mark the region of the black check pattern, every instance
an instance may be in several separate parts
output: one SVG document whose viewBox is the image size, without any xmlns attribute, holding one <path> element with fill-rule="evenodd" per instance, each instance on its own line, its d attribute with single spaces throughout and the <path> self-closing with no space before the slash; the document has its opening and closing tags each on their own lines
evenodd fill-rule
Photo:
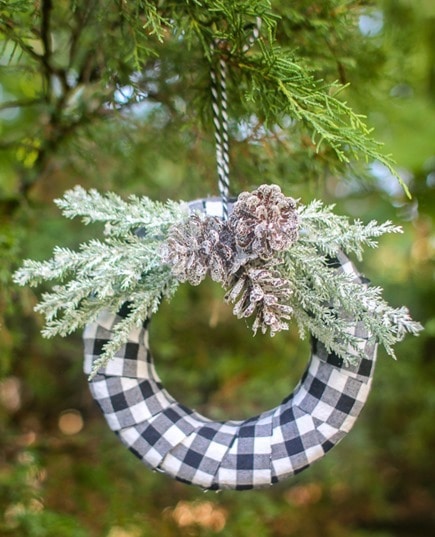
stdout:
<svg viewBox="0 0 435 537">
<path fill-rule="evenodd" d="M 320 341 L 313 342 L 311 359 L 301 380 L 293 392 L 278 407 L 247 420 L 214 422 L 174 400 L 163 387 L 155 370 L 148 343 L 147 326 L 133 330 L 128 342 L 117 354 L 90 382 L 90 388 L 110 427 L 127 447 L 150 468 L 164 472 L 178 480 L 198 485 L 205 489 L 245 489 L 265 487 L 298 473 L 323 456 L 349 432 L 366 402 L 371 385 L 376 355 L 376 346 L 360 322 L 354 322 L 353 332 L 358 338 L 365 357 L 350 365 L 343 365 L 336 355 L 328 353 Z M 95 322 L 87 325 L 84 334 L 85 356 L 85 373 L 90 373 L 93 361 L 99 357 L 103 344 L 109 340 L 114 326 L 120 319 L 119 315 L 104 312 Z M 341 253 L 337 258 L 339 269 L 354 274 L 356 283 L 366 284 L 349 260 Z"/>
</svg>

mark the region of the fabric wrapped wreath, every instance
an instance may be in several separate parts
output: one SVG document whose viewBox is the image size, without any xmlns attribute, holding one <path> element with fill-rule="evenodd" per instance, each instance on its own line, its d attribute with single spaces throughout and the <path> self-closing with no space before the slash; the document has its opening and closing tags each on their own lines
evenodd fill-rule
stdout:
<svg viewBox="0 0 435 537">
<path fill-rule="evenodd" d="M 131 197 L 129 204 L 112 194 L 104 196 L 78 187 L 57 202 L 67 217 L 82 215 L 85 222 L 106 221 L 106 241 L 91 240 L 77 252 L 57 247 L 51 261 L 39 262 L 27 260 L 14 276 L 17 283 L 35 285 L 46 279 L 71 279 L 44 295 L 36 308 L 48 317 L 44 335 L 65 335 L 84 324 L 85 371 L 89 376 L 90 388 L 108 423 L 122 441 L 146 466 L 205 489 L 247 489 L 269 486 L 304 469 L 323 456 L 349 432 L 365 404 L 371 385 L 378 342 L 393 356 L 392 346 L 408 332 L 416 334 L 422 327 L 411 319 L 406 308 L 391 308 L 380 296 L 381 289 L 369 285 L 342 251 L 360 256 L 362 244 L 375 245 L 374 237 L 401 230 L 390 223 L 350 224 L 317 201 L 306 207 L 283 195 L 277 186 L 263 185 L 253 192 L 241 194 L 235 203 L 226 204 L 229 218 L 225 218 L 223 199 L 204 199 L 189 203 L 169 203 L 165 206 L 143 198 Z M 312 350 L 308 365 L 295 390 L 278 407 L 246 420 L 215 422 L 180 404 L 164 388 L 156 372 L 148 343 L 148 323 L 163 297 L 170 298 L 181 281 L 197 285 L 208 275 L 224 287 L 227 301 L 234 304 L 234 315 L 245 320 L 253 317 L 252 328 L 272 335 L 286 328 L 293 315 L 303 336 L 304 329 L 312 335 Z"/>
<path fill-rule="evenodd" d="M 347 366 L 333 353 L 328 353 L 323 344 L 314 339 L 309 364 L 296 389 L 278 407 L 243 421 L 212 421 L 176 401 L 164 388 L 155 370 L 153 359 L 149 348 L 147 324 L 131 332 L 128 341 L 115 356 L 90 382 L 91 392 L 103 412 L 109 426 L 132 453 L 150 468 L 161 471 L 183 482 L 198 485 L 205 489 L 245 489 L 265 487 L 298 473 L 322 457 L 344 437 L 353 426 L 367 399 L 371 385 L 377 348 L 360 322 L 354 321 L 354 333 L 364 349 L 364 357 Z M 84 333 L 85 355 L 85 373 L 91 373 L 94 360 L 100 357 L 104 344 L 108 343 L 115 325 L 125 313 L 121 310 L 118 315 L 103 312 L 96 322 L 88 324 Z M 358 284 L 366 285 L 345 255 L 340 255 L 336 261 L 337 269 L 352 275 Z"/>
<path fill-rule="evenodd" d="M 252 418 L 240 421 L 215 422 L 180 404 L 164 388 L 155 370 L 148 342 L 148 322 L 131 333 L 128 341 L 115 356 L 90 382 L 91 392 L 103 412 L 109 426 L 126 446 L 148 467 L 166 473 L 180 481 L 197 485 L 205 489 L 235 489 L 239 490 L 269 486 L 302 470 L 324 455 L 349 432 L 365 403 L 370 389 L 376 354 L 376 346 L 361 323 L 354 319 L 352 330 L 360 342 L 363 355 L 351 365 L 346 365 L 333 353 L 328 353 L 322 344 L 314 338 L 308 367 L 296 389 L 277 407 Z M 111 339 L 113 328 L 128 311 L 128 304 L 116 315 L 104 311 L 96 322 L 88 324 L 84 332 L 85 354 L 85 373 L 90 374 L 104 347 Z M 352 275 L 353 281 L 361 285 L 367 285 L 347 257 L 340 253 L 332 264 L 336 270 Z M 198 209 L 212 216 L 220 213 L 220 202 L 201 200 L 190 205 L 195 214 Z M 205 272 L 200 263 L 195 267 L 192 260 L 188 260 L 192 283 L 198 283 Z M 218 258 L 215 262 L 214 277 L 220 281 L 224 276 L 225 268 Z M 287 219 L 288 232 L 284 246 L 295 238 L 295 226 L 290 226 Z M 249 240 L 249 233 L 244 230 L 243 236 L 245 245 L 250 242 L 251 252 L 260 248 Z M 180 275 L 183 269 L 183 264 L 178 257 L 173 263 Z M 206 247 L 202 251 L 210 265 L 212 250 Z M 185 247 L 192 254 L 192 236 Z M 265 251 L 272 250 L 265 239 Z M 212 219 L 210 223 L 217 228 L 218 221 Z M 228 254 L 220 257 L 226 261 L 232 256 Z"/>
<path fill-rule="evenodd" d="M 305 206 L 283 195 L 278 185 L 262 185 L 254 191 L 241 193 L 235 203 L 229 203 L 229 138 L 226 85 L 228 44 L 217 38 L 210 44 L 212 111 L 215 133 L 219 199 L 187 203 L 175 202 L 160 203 L 131 195 L 128 203 L 110 192 L 104 196 L 77 186 L 57 202 L 66 217 L 82 216 L 85 223 L 105 222 L 105 239 L 85 242 L 77 253 L 57 246 L 52 259 L 44 262 L 27 261 L 15 274 L 16 283 L 36 285 L 46 280 L 60 280 L 35 308 L 47 317 L 43 336 L 66 335 L 84 326 L 85 366 L 93 396 L 99 404 L 111 429 L 146 466 L 207 489 L 245 489 L 268 486 L 303 470 L 325 454 L 349 432 L 366 401 L 372 381 L 377 344 L 381 344 L 394 357 L 392 346 L 408 332 L 416 334 L 422 327 L 411 319 L 406 308 L 391 308 L 382 298 L 380 289 L 366 284 L 346 255 L 354 254 L 361 259 L 363 246 L 376 246 L 377 236 L 401 230 L 389 222 L 364 225 L 358 221 L 352 224 L 318 201 Z M 289 328 L 290 319 L 295 319 L 301 335 L 312 334 L 312 350 L 307 369 L 294 391 L 278 407 L 246 420 L 215 422 L 180 404 L 165 390 L 155 370 L 148 343 L 148 323 L 164 298 L 169 299 L 182 281 L 196 286 L 208 275 L 226 290 L 225 300 L 233 305 L 233 312 L 239 319 L 252 320 L 252 330 L 272 335 Z M 260 35 L 260 21 L 258 17 L 241 49 L 244 54 Z"/>
</svg>

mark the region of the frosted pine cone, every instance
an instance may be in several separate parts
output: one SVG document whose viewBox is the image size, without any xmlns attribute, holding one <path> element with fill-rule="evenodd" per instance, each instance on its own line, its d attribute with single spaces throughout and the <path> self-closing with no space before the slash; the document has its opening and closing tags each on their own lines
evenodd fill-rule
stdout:
<svg viewBox="0 0 435 537">
<path fill-rule="evenodd" d="M 268 267 L 260 268 L 245 268 L 243 268 L 238 278 L 234 278 L 232 287 L 225 297 L 226 301 L 235 303 L 233 313 L 239 318 L 246 318 L 256 314 L 252 328 L 255 334 L 259 329 L 265 334 L 269 329 L 271 337 L 280 331 L 289 329 L 287 321 L 291 318 L 292 308 L 285 303 L 291 295 L 291 290 L 288 281 L 282 278 L 278 272 Z"/>
<path fill-rule="evenodd" d="M 235 249 L 234 240 L 226 225 L 217 217 L 203 217 L 194 213 L 182 226 L 173 226 L 168 235 L 163 254 L 163 261 L 171 266 L 173 275 L 181 282 L 187 281 L 193 285 L 198 285 L 206 276 L 209 270 L 212 280 L 223 283 L 227 281 L 232 271 Z"/>
<path fill-rule="evenodd" d="M 248 253 L 254 253 L 262 259 L 269 259 L 274 253 L 288 248 L 298 240 L 298 217 L 296 209 L 296 203 L 294 199 L 283 195 L 279 186 L 275 185 L 263 185 L 251 193 L 245 192 L 239 195 L 229 220 L 229 224 L 233 231 L 236 243 L 239 248 Z"/>
<path fill-rule="evenodd" d="M 198 285 L 206 276 L 208 269 L 208 260 L 215 243 L 219 240 L 219 226 L 220 222 L 218 218 L 203 218 L 196 214 L 192 214 L 184 224 L 178 226 L 174 226 L 170 229 L 163 253 L 163 261 L 171 266 L 172 272 L 177 279 L 181 282 L 187 281 L 193 285 Z"/>
</svg>

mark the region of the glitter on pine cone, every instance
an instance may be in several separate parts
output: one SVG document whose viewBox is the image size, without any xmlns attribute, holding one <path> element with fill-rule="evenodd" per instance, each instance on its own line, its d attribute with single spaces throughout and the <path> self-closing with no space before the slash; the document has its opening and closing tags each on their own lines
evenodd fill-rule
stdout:
<svg viewBox="0 0 435 537">
<path fill-rule="evenodd" d="M 187 282 L 197 286 L 206 276 L 209 271 L 213 280 L 222 283 L 226 282 L 232 269 L 235 252 L 234 240 L 224 223 L 217 217 L 204 217 L 198 214 L 194 214 L 182 225 L 171 228 L 163 253 L 163 261 L 171 266 L 172 274 L 181 282 Z"/>
<path fill-rule="evenodd" d="M 239 196 L 229 220 L 229 224 L 232 228 L 237 246 L 245 252 L 254 253 L 262 259 L 269 259 L 277 252 L 287 249 L 298 240 L 298 217 L 295 199 L 283 195 L 279 186 L 275 185 L 263 185 L 251 193 L 245 191 Z"/>
<path fill-rule="evenodd" d="M 207 274 L 208 268 L 208 259 L 214 243 L 218 240 L 219 234 L 218 230 L 220 223 L 219 218 L 204 218 L 197 214 L 193 214 L 181 226 L 173 226 L 170 230 L 168 236 L 162 255 L 163 262 L 168 263 L 171 267 L 173 275 L 181 282 L 188 282 L 194 285 L 198 285 L 203 281 Z"/>
<path fill-rule="evenodd" d="M 256 315 L 252 326 L 254 334 L 260 329 L 264 335 L 268 330 L 273 337 L 277 332 L 288 329 L 288 324 L 293 310 L 286 302 L 291 295 L 291 291 L 288 280 L 282 278 L 278 272 L 271 267 L 244 267 L 241 271 L 233 280 L 233 285 L 225 297 L 225 301 L 235 303 L 233 313 L 239 318 L 245 318 Z"/>
</svg>

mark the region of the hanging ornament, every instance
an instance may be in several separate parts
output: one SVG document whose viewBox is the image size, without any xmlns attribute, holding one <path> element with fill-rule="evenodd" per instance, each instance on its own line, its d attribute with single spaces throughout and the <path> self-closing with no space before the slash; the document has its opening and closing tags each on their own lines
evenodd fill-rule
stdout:
<svg viewBox="0 0 435 537">
<path fill-rule="evenodd" d="M 321 342 L 314 339 L 307 368 L 295 390 L 277 407 L 249 419 L 237 421 L 213 421 L 179 403 L 166 391 L 155 370 L 153 358 L 149 348 L 148 321 L 131 331 L 127 341 L 104 367 L 100 368 L 90 382 L 91 393 L 99 404 L 110 427 L 131 452 L 148 467 L 165 473 L 178 480 L 212 490 L 225 489 L 243 490 L 270 486 L 303 470 L 323 456 L 349 432 L 365 403 L 371 386 L 376 354 L 376 343 L 356 314 L 347 325 L 354 339 L 348 350 L 350 356 L 354 356 L 356 343 L 360 351 L 357 359 L 349 361 L 340 360 L 335 353 L 329 353 Z M 87 325 L 84 333 L 85 355 L 85 373 L 92 374 L 95 362 L 99 361 L 105 344 L 109 342 L 117 325 L 130 312 L 127 305 L 117 315 L 104 310 L 95 321 Z M 272 296 L 270 305 L 263 305 L 259 323 L 272 329 L 277 297 L 285 299 L 284 286 L 274 289 L 274 276 L 269 277 L 270 271 L 257 268 L 257 277 L 251 285 L 263 286 L 262 298 L 250 298 L 258 309 L 260 301 Z M 351 284 L 363 289 L 367 285 L 345 255 L 338 253 L 331 271 L 344 275 Z M 196 284 L 197 264 L 193 262 L 186 264 L 195 276 Z M 202 200 L 206 211 L 208 204 L 207 200 Z M 198 217 L 195 212 L 192 221 L 196 222 Z"/>
<path fill-rule="evenodd" d="M 169 202 L 165 205 L 143 198 L 131 197 L 128 203 L 113 194 L 103 195 L 77 187 L 57 202 L 66 216 L 82 216 L 86 222 L 105 221 L 105 241 L 88 241 L 76 252 L 57 247 L 51 260 L 39 262 L 29 260 L 14 274 L 17 283 L 35 285 L 46 280 L 60 280 L 60 284 L 44 295 L 36 310 L 46 314 L 45 336 L 65 335 L 85 324 L 85 372 L 89 375 L 91 392 L 101 408 L 108 423 L 122 441 L 147 466 L 206 489 L 234 488 L 238 490 L 268 486 L 303 470 L 325 454 L 349 432 L 366 401 L 371 386 L 377 346 L 380 342 L 394 356 L 392 346 L 407 333 L 416 334 L 422 327 L 411 319 L 406 308 L 391 308 L 381 297 L 381 289 L 367 285 L 343 251 L 359 255 L 364 244 L 374 245 L 374 238 L 400 229 L 388 223 L 352 224 L 317 201 L 305 206 L 283 196 L 276 187 L 262 186 L 251 194 L 245 193 L 230 207 L 228 221 L 214 216 L 223 210 L 223 199 L 198 200 L 189 204 Z M 234 304 L 234 314 L 240 318 L 253 317 L 252 329 L 274 334 L 287 328 L 292 316 L 302 330 L 312 334 L 312 351 L 306 370 L 295 390 L 278 407 L 243 421 L 214 422 L 177 402 L 165 389 L 156 373 L 148 341 L 148 323 L 163 297 L 170 298 L 182 281 L 198 284 L 209 275 L 226 289 L 225 299 Z M 263 201 L 253 203 L 254 213 L 245 211 L 247 200 L 258 199 L 260 191 L 265 200 L 274 195 L 283 210 L 264 211 Z"/>
<path fill-rule="evenodd" d="M 16 283 L 34 285 L 53 280 L 60 282 L 44 295 L 35 309 L 46 316 L 44 336 L 66 335 L 84 326 L 85 366 L 92 394 L 100 406 L 109 425 L 128 448 L 148 466 L 184 482 L 215 490 L 223 488 L 243 489 L 268 486 L 305 469 L 335 446 L 350 430 L 366 401 L 371 386 L 377 347 L 380 343 L 394 357 L 393 345 L 408 333 L 417 334 L 423 327 L 411 319 L 407 308 L 392 308 L 382 298 L 381 289 L 369 285 L 346 256 L 353 254 L 361 258 L 363 246 L 376 246 L 376 237 L 402 230 L 389 222 L 351 223 L 317 200 L 307 205 L 285 195 L 277 185 L 262 185 L 253 191 L 241 193 L 235 202 L 229 199 L 229 153 L 225 58 L 218 56 L 218 71 L 212 69 L 212 94 L 220 197 L 184 203 L 171 201 L 164 204 L 132 195 L 127 202 L 111 192 L 106 195 L 76 187 L 56 202 L 66 217 L 82 216 L 84 223 L 104 222 L 106 237 L 83 244 L 77 252 L 57 247 L 51 260 L 40 262 L 27 260 L 14 276 Z M 311 334 L 312 350 L 306 371 L 294 391 L 278 407 L 246 420 L 215 422 L 178 403 L 163 387 L 154 367 L 148 341 L 148 323 L 163 299 L 170 299 L 180 283 L 199 285 L 207 276 L 220 283 L 236 317 L 250 323 L 252 330 L 275 335 L 296 321 L 301 335 Z M 257 24 L 247 42 L 248 49 L 260 32 Z M 213 52 L 226 48 L 216 41 Z"/>
</svg>

